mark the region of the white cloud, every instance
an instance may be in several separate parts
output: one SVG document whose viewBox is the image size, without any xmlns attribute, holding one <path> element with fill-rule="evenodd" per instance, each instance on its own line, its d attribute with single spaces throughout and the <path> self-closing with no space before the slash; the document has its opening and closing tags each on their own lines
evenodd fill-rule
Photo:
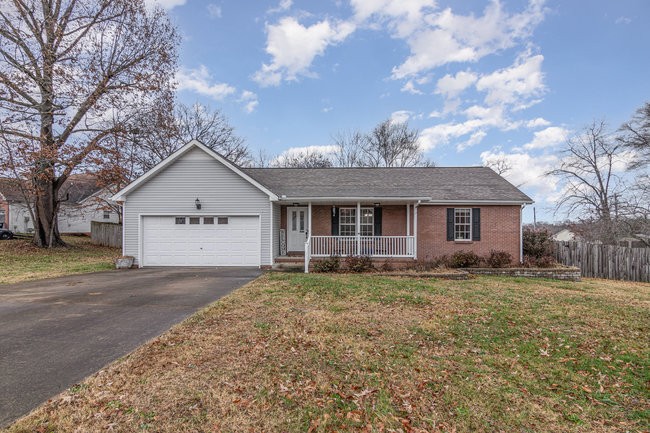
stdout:
<svg viewBox="0 0 650 433">
<path fill-rule="evenodd" d="M 213 83 L 213 78 L 206 66 L 200 65 L 198 69 L 180 68 L 176 75 L 176 80 L 178 83 L 178 90 L 187 90 L 192 91 L 219 101 L 236 92 L 234 87 L 225 83 Z"/>
<path fill-rule="evenodd" d="M 485 131 L 479 130 L 471 135 L 467 141 L 462 142 L 456 146 L 457 152 L 461 152 L 468 148 L 478 144 L 488 135 Z"/>
<path fill-rule="evenodd" d="M 448 98 L 455 98 L 463 91 L 475 83 L 478 78 L 475 73 L 466 71 L 460 71 L 454 76 L 448 74 L 437 81 L 435 93 L 443 95 Z"/>
<path fill-rule="evenodd" d="M 547 176 L 546 173 L 558 165 L 558 158 L 554 155 L 549 155 L 533 156 L 524 152 L 507 153 L 502 151 L 489 150 L 479 154 L 484 166 L 499 160 L 504 161 L 512 168 L 502 176 L 513 184 L 518 186 L 527 192 L 532 193 L 532 196 L 536 202 L 544 202 L 551 204 L 558 192 L 558 183 L 556 178 Z"/>
<path fill-rule="evenodd" d="M 278 5 L 277 7 L 269 9 L 266 13 L 271 14 L 283 12 L 289 10 L 293 4 L 293 0 L 281 0 Z"/>
<path fill-rule="evenodd" d="M 421 95 L 424 93 L 423 92 L 416 88 L 414 83 L 413 80 L 408 80 L 401 89 L 402 92 L 404 92 L 416 95 Z"/>
<path fill-rule="evenodd" d="M 255 93 L 247 90 L 243 90 L 238 101 L 244 104 L 244 111 L 250 114 L 256 109 L 259 104 L 258 97 Z"/>
<path fill-rule="evenodd" d="M 222 10 L 221 6 L 218 5 L 213 3 L 207 4 L 207 8 L 208 14 L 211 18 L 221 18 L 222 16 Z"/>
<path fill-rule="evenodd" d="M 624 16 L 620 16 L 615 20 L 615 24 L 621 24 L 626 25 L 631 23 L 632 21 L 632 19 L 628 17 Z"/>
<path fill-rule="evenodd" d="M 400 110 L 392 113 L 390 117 L 393 122 L 399 123 L 403 123 L 408 122 L 411 117 L 413 113 L 410 111 L 404 110 Z"/>
<path fill-rule="evenodd" d="M 177 6 L 181 6 L 185 4 L 187 0 L 144 0 L 145 6 L 150 9 L 156 6 L 160 6 L 162 8 L 166 10 L 170 10 Z"/>
<path fill-rule="evenodd" d="M 270 162 L 270 166 L 281 166 L 283 161 L 290 157 L 294 156 L 318 154 L 322 154 L 325 156 L 331 156 L 339 150 L 339 147 L 335 145 L 311 145 L 313 146 L 293 147 L 289 148 L 284 151 Z"/>
<path fill-rule="evenodd" d="M 539 96 L 545 92 L 546 88 L 543 81 L 544 76 L 541 70 L 542 63 L 544 59 L 542 55 L 529 56 L 529 53 L 524 53 L 517 58 L 516 62 L 512 66 L 502 69 L 481 77 L 476 84 L 476 90 L 487 92 L 485 100 L 486 104 L 490 105 L 499 104 L 510 104 L 523 105 L 532 98 Z"/>
<path fill-rule="evenodd" d="M 254 74 L 253 79 L 262 86 L 278 86 L 283 80 L 294 81 L 300 76 L 315 76 L 309 69 L 316 56 L 323 55 L 328 46 L 337 44 L 343 41 L 354 31 L 355 27 L 352 23 L 339 21 L 335 22 L 324 20 L 310 26 L 304 26 L 292 17 L 285 17 L 276 24 L 267 25 L 267 41 L 266 52 L 272 56 L 272 62 L 268 64 L 263 64 L 261 69 Z"/>
<path fill-rule="evenodd" d="M 548 126 L 552 123 L 547 120 L 543 118 L 539 117 L 538 118 L 532 119 L 526 122 L 526 126 L 529 128 L 533 128 L 540 127 Z"/>
<path fill-rule="evenodd" d="M 549 127 L 539 131 L 535 132 L 532 141 L 524 145 L 523 148 L 527 150 L 543 149 L 556 146 L 566 141 L 567 138 L 570 131 L 561 127 Z"/>
<path fill-rule="evenodd" d="M 355 17 L 358 22 L 367 22 L 371 27 L 380 28 L 381 24 L 387 23 L 398 37 L 405 37 L 412 33 L 418 28 L 422 26 L 426 12 L 436 7 L 436 0 L 351 0 L 351 4 L 355 12 Z"/>
<path fill-rule="evenodd" d="M 421 25 L 408 35 L 398 33 L 397 37 L 405 37 L 410 49 L 410 56 L 400 65 L 393 69 L 393 78 L 398 79 L 409 77 L 449 63 L 460 62 L 475 62 L 487 55 L 507 49 L 528 38 L 533 30 L 544 18 L 545 10 L 543 6 L 544 0 L 531 0 L 526 10 L 520 13 L 510 14 L 504 11 L 499 0 L 492 0 L 485 9 L 482 16 L 476 17 L 472 14 L 466 16 L 454 14 L 450 8 L 425 16 L 421 21 Z"/>
</svg>

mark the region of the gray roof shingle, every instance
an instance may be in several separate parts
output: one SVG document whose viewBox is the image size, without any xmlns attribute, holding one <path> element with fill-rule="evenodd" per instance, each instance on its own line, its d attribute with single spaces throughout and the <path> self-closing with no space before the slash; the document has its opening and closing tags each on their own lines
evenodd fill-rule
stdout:
<svg viewBox="0 0 650 433">
<path fill-rule="evenodd" d="M 335 168 L 313 169 L 287 168 L 247 168 L 243 171 L 280 197 L 295 198 L 371 198 L 392 197 L 397 198 L 430 197 L 432 201 L 490 201 L 531 203 L 532 199 L 488 167 L 420 167 L 418 168 Z"/>
</svg>

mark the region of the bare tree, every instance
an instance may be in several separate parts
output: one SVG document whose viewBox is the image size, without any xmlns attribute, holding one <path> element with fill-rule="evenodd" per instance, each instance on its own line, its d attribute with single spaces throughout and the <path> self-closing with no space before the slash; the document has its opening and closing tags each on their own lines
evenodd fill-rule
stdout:
<svg viewBox="0 0 650 433">
<path fill-rule="evenodd" d="M 620 135 L 618 139 L 624 146 L 637 152 L 637 156 L 631 165 L 631 169 L 643 168 L 650 165 L 650 102 L 646 102 L 644 106 L 638 109 L 630 121 L 623 124 L 619 130 Z"/>
<path fill-rule="evenodd" d="M 335 165 L 342 167 L 359 167 L 366 166 L 367 164 L 363 150 L 365 148 L 367 140 L 367 136 L 358 131 L 350 131 L 346 132 L 341 132 L 332 136 L 333 142 L 337 149 L 333 157 Z"/>
<path fill-rule="evenodd" d="M 41 246 L 63 245 L 58 229 L 57 214 L 60 203 L 59 192 L 66 179 L 83 164 L 103 153 L 106 142 L 127 132 L 128 124 L 112 122 L 114 113 L 126 113 L 149 102 L 151 93 L 168 91 L 175 68 L 178 39 L 175 29 L 162 9 L 146 10 L 143 0 L 13 0 L 5 1 L 0 9 L 0 133 L 2 137 L 2 170 L 6 172 L 16 171 L 17 176 L 29 181 L 34 212 L 34 244 Z"/>
<path fill-rule="evenodd" d="M 423 160 L 421 151 L 418 143 L 419 131 L 410 129 L 407 122 L 400 123 L 388 119 L 376 126 L 368 136 L 362 151 L 367 166 L 376 167 L 399 167 L 416 166 L 421 164 Z"/>
<path fill-rule="evenodd" d="M 137 157 L 141 172 L 145 172 L 192 140 L 196 139 L 234 163 L 243 166 L 251 165 L 253 158 L 250 151 L 243 138 L 238 136 L 226 117 L 219 109 L 213 109 L 198 103 L 189 106 L 182 104 L 177 104 L 171 117 L 165 110 L 156 110 L 142 113 L 135 123 L 134 128 L 138 133 L 130 137 L 137 141 L 139 150 Z"/>
<path fill-rule="evenodd" d="M 501 176 L 503 176 L 512 171 L 512 164 L 508 161 L 505 155 L 496 157 L 492 158 L 486 161 L 485 162 L 484 166 L 491 169 Z"/>
<path fill-rule="evenodd" d="M 434 162 L 425 158 L 419 146 L 419 131 L 410 128 L 406 122 L 395 122 L 389 119 L 377 125 L 371 132 L 364 134 L 357 131 L 340 133 L 333 135 L 333 140 L 338 150 L 334 155 L 334 162 L 337 166 L 346 167 L 398 167 L 421 166 L 435 166 Z"/>
<path fill-rule="evenodd" d="M 329 168 L 333 166 L 332 162 L 329 156 L 319 151 L 300 151 L 302 152 L 297 152 L 281 155 L 273 160 L 270 165 L 273 167 L 292 168 Z"/>
<path fill-rule="evenodd" d="M 622 145 L 606 131 L 606 124 L 602 121 L 593 123 L 578 134 L 568 140 L 559 167 L 546 174 L 557 176 L 561 180 L 564 190 L 563 195 L 557 202 L 556 211 L 565 210 L 568 216 L 572 216 L 580 220 L 589 220 L 597 224 L 600 240 L 611 245 L 616 240 L 615 225 L 615 204 L 623 197 L 624 185 L 620 177 L 615 173 L 614 165 L 618 162 Z"/>
</svg>

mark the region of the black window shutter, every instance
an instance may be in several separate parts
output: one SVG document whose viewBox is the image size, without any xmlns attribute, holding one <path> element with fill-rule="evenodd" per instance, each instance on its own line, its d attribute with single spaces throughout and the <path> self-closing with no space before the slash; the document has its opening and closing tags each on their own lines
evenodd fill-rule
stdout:
<svg viewBox="0 0 650 433">
<path fill-rule="evenodd" d="M 453 241 L 454 239 L 454 208 L 447 208 L 447 241 Z"/>
<path fill-rule="evenodd" d="M 475 241 L 480 241 L 481 237 L 480 228 L 481 228 L 480 219 L 480 208 L 473 208 L 472 211 L 472 240 Z"/>
<path fill-rule="evenodd" d="M 382 208 L 380 207 L 375 207 L 374 210 L 374 235 L 377 236 L 381 236 L 382 234 Z"/>
<path fill-rule="evenodd" d="M 339 209 L 335 207 L 332 208 L 331 227 L 331 235 L 334 236 L 338 236 L 339 234 Z"/>
</svg>

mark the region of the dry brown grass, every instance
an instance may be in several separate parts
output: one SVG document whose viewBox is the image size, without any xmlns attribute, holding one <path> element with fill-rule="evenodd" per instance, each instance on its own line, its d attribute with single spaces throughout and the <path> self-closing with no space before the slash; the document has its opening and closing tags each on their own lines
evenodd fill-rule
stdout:
<svg viewBox="0 0 650 433">
<path fill-rule="evenodd" d="M 590 280 L 580 283 L 486 277 L 465 281 L 444 281 L 376 276 L 269 274 L 224 298 L 157 339 L 58 396 L 10 428 L 9 432 L 42 431 L 272 432 L 315 431 L 415 432 L 514 431 L 639 432 L 648 430 L 650 332 L 650 285 Z"/>
<path fill-rule="evenodd" d="M 62 248 L 48 249 L 38 248 L 29 241 L 25 240 L 0 241 L 0 284 L 8 284 L 31 280 L 55 277 L 72 274 L 84 273 L 110 269 L 114 267 L 113 259 L 121 254 L 119 249 L 93 245 L 88 237 L 70 236 L 65 236 L 64 240 L 69 246 Z"/>
</svg>

